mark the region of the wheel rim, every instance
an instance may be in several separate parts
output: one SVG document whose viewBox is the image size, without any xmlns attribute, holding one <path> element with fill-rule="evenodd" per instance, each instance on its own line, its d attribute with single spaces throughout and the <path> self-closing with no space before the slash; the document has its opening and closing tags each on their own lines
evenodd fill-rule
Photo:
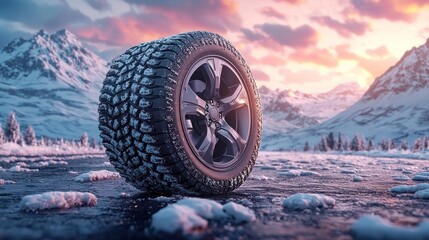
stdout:
<svg viewBox="0 0 429 240">
<path fill-rule="evenodd" d="M 222 171 L 238 162 L 247 145 L 250 135 L 250 131 L 251 121 L 249 100 L 243 80 L 231 63 L 221 56 L 214 55 L 204 57 L 196 62 L 187 73 L 181 90 L 180 107 L 180 114 L 183 128 L 187 142 L 191 147 L 194 154 L 203 164 L 212 169 L 218 171 Z"/>
</svg>

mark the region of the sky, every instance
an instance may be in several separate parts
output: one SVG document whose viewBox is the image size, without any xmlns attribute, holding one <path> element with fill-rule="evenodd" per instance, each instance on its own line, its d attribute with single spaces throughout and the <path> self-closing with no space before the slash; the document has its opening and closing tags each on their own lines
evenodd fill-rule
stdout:
<svg viewBox="0 0 429 240">
<path fill-rule="evenodd" d="M 241 0 L 65 0 L 1 0 L 0 5 L 0 49 L 16 37 L 28 38 L 42 29 L 52 32 L 65 28 L 77 35 L 87 47 L 107 60 L 114 58 L 130 47 L 145 41 L 149 41 L 187 31 L 204 30 L 218 33 L 230 41 L 246 59 L 259 86 L 265 85 L 273 89 L 290 89 L 310 93 L 327 91 L 339 84 L 354 82 L 367 89 L 374 79 L 396 63 L 407 50 L 425 43 L 429 36 L 429 1 L 425 0 Z"/>
</svg>

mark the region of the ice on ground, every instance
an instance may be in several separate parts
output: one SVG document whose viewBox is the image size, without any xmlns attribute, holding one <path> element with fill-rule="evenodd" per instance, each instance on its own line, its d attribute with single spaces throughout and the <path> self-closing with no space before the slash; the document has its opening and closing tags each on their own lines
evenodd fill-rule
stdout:
<svg viewBox="0 0 429 240">
<path fill-rule="evenodd" d="M 340 173 L 345 174 L 355 174 L 358 172 L 356 170 L 344 169 L 343 171 L 342 169 Z"/>
<path fill-rule="evenodd" d="M 0 179 L 0 187 L 2 185 L 9 184 L 13 184 L 16 182 L 9 180 Z"/>
<path fill-rule="evenodd" d="M 232 217 L 235 223 L 242 223 L 251 222 L 255 220 L 256 218 L 254 212 L 248 208 L 242 205 L 233 202 L 229 202 L 223 206 L 223 210 L 230 216 Z"/>
<path fill-rule="evenodd" d="M 120 177 L 119 173 L 106 170 L 98 170 L 96 171 L 91 171 L 80 175 L 75 178 L 75 181 L 82 182 L 87 182 L 101 180 L 109 179 L 118 178 Z"/>
<path fill-rule="evenodd" d="M 266 181 L 273 180 L 273 178 L 265 176 L 266 175 L 253 175 L 253 174 L 249 176 L 249 179 L 261 181 Z"/>
<path fill-rule="evenodd" d="M 25 167 L 26 165 L 23 166 L 18 164 L 8 169 L 9 172 L 36 172 L 40 170 L 37 169 L 32 169 Z"/>
<path fill-rule="evenodd" d="M 25 157 L 32 156 L 44 156 L 48 155 L 52 156 L 73 155 L 83 155 L 90 154 L 104 155 L 104 149 L 95 148 L 75 147 L 67 145 L 59 146 L 61 145 L 45 146 L 30 146 L 24 145 L 22 146 L 18 144 L 8 142 L 0 145 L 0 155 L 5 156 L 27 156 Z M 7 157 L 4 159 L 0 160 L 1 161 L 3 160 L 8 161 Z"/>
<path fill-rule="evenodd" d="M 298 193 L 284 199 L 283 202 L 283 207 L 292 210 L 317 209 L 316 208 L 322 209 L 323 208 L 330 208 L 334 207 L 336 201 L 332 198 L 322 194 L 314 194 Z"/>
<path fill-rule="evenodd" d="M 213 200 L 197 198 L 185 198 L 160 210 L 152 216 L 151 228 L 154 232 L 177 233 L 187 234 L 204 230 L 208 227 L 208 220 L 222 220 L 231 219 L 236 223 L 241 223 L 254 221 L 256 218 L 252 210 L 242 205 L 232 202 L 223 205 Z"/>
<path fill-rule="evenodd" d="M 422 172 L 415 174 L 412 178 L 413 181 L 429 181 L 429 172 Z"/>
<path fill-rule="evenodd" d="M 424 199 L 429 199 L 429 188 L 426 189 L 417 191 L 414 195 L 415 198 Z"/>
<path fill-rule="evenodd" d="M 360 218 L 352 225 L 351 230 L 354 239 L 371 240 L 379 240 L 388 239 L 392 240 L 415 239 L 429 239 L 429 221 L 424 221 L 415 227 L 405 227 L 397 226 L 386 220 L 378 216 L 371 215 L 367 215 Z"/>
<path fill-rule="evenodd" d="M 408 181 L 410 178 L 407 176 L 403 175 L 401 176 L 393 176 L 392 179 L 396 181 Z"/>
<path fill-rule="evenodd" d="M 86 206 L 95 206 L 97 203 L 97 199 L 95 195 L 91 193 L 87 192 L 60 192 L 57 191 L 53 192 L 48 192 L 40 194 L 28 195 L 22 198 L 20 205 L 20 209 L 26 211 L 34 211 L 48 209 L 57 209 L 55 208 L 66 209 L 75 207 Z"/>
<path fill-rule="evenodd" d="M 318 172 L 302 170 L 291 169 L 291 170 L 284 169 L 282 170 L 277 172 L 277 176 L 280 177 L 289 177 L 306 176 L 316 176 L 320 175 Z"/>
<path fill-rule="evenodd" d="M 429 183 L 420 183 L 422 184 L 410 185 L 401 185 L 392 187 L 390 190 L 393 193 L 414 193 L 421 190 L 429 189 Z"/>
<path fill-rule="evenodd" d="M 317 172 L 311 171 L 301 171 L 300 174 L 300 176 L 316 176 L 321 175 Z"/>
<path fill-rule="evenodd" d="M 2 167 L 0 165 L 0 172 L 2 172 L 7 171 Z"/>
</svg>

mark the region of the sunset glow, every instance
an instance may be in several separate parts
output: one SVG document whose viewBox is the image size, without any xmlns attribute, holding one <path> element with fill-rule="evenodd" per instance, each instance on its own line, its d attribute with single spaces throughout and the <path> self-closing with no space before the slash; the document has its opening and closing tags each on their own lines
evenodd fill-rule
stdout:
<svg viewBox="0 0 429 240">
<path fill-rule="evenodd" d="M 271 88 L 294 89 L 306 92 L 317 92 L 326 91 L 341 83 L 356 82 L 363 87 L 368 87 L 374 79 L 398 61 L 404 52 L 415 46 L 423 44 L 429 36 L 427 21 L 429 17 L 429 2 L 416 0 L 409 1 L 393 0 L 332 0 L 311 1 L 307 0 L 231 1 L 226 0 L 218 1 L 174 1 L 138 1 L 134 0 L 116 1 L 69 0 L 65 1 L 28 1 L 34 11 L 31 16 L 23 14 L 10 14 L 21 10 L 18 1 L 4 1 L 0 13 L 0 28 L 6 39 L 32 34 L 41 29 L 53 32 L 64 27 L 75 33 L 93 50 L 108 60 L 118 55 L 130 46 L 181 32 L 196 30 L 205 30 L 219 33 L 233 43 L 248 62 L 260 86 L 265 85 Z"/>
</svg>

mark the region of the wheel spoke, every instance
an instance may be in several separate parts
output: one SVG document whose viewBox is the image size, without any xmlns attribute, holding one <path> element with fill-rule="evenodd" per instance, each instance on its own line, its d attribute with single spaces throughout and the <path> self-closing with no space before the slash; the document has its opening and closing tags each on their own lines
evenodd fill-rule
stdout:
<svg viewBox="0 0 429 240">
<path fill-rule="evenodd" d="M 207 127 L 205 132 L 198 142 L 195 146 L 197 150 L 199 155 L 207 162 L 210 164 L 213 164 L 213 155 L 216 144 L 218 140 L 216 138 L 214 129 Z"/>
<path fill-rule="evenodd" d="M 218 98 L 219 94 L 220 85 L 221 77 L 223 66 L 223 62 L 221 59 L 217 58 L 207 59 L 207 63 L 203 64 L 204 69 L 208 76 L 209 80 L 209 82 L 206 89 L 206 95 L 207 99 L 214 99 Z"/>
<path fill-rule="evenodd" d="M 220 129 L 217 132 L 219 136 L 220 137 L 227 141 L 229 147 L 230 145 L 232 152 L 235 156 L 238 152 L 243 150 L 245 146 L 246 142 L 235 129 L 234 129 L 224 120 L 222 120 Z"/>
<path fill-rule="evenodd" d="M 191 85 L 187 85 L 184 92 L 182 102 L 182 110 L 185 115 L 204 115 L 204 113 L 206 102 L 196 94 L 194 90 L 189 86 Z"/>
<path fill-rule="evenodd" d="M 221 112 L 225 115 L 229 112 L 248 105 L 248 104 L 244 95 L 243 87 L 240 85 L 238 85 L 235 90 L 231 95 L 224 98 L 220 100 L 221 104 L 220 108 L 219 106 L 219 111 Z"/>
</svg>

